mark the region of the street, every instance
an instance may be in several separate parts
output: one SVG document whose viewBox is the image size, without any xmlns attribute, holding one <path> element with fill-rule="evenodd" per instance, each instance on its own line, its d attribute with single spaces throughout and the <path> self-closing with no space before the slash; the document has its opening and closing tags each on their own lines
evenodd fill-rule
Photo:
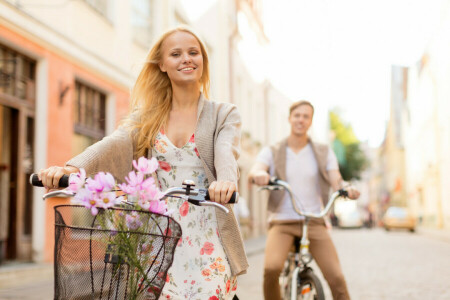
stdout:
<svg viewBox="0 0 450 300">
<path fill-rule="evenodd" d="M 447 256 L 450 251 L 450 241 L 421 234 L 414 234 L 404 231 L 385 232 L 381 229 L 351 229 L 345 230 L 333 229 L 332 234 L 340 259 L 352 299 L 360 300 L 381 299 L 450 299 L 450 292 L 448 288 L 450 280 L 450 261 Z M 239 282 L 238 295 L 240 299 L 263 299 L 262 290 L 263 252 L 250 256 L 250 268 L 248 274 L 240 277 Z M 332 299 L 331 294 L 327 285 L 320 274 L 325 289 L 326 299 Z M 320 273 L 315 265 L 314 270 Z"/>
<path fill-rule="evenodd" d="M 401 231 L 386 232 L 381 229 L 349 229 L 345 230 L 333 229 L 332 234 L 340 259 L 352 299 L 361 300 L 398 300 L 431 299 L 435 300 L 444 299 L 450 299 L 450 292 L 448 287 L 450 280 L 450 261 L 447 256 L 450 251 L 450 237 L 447 233 L 436 235 L 420 230 L 416 233 Z M 263 251 L 264 239 L 260 238 L 246 243 L 250 266 L 248 273 L 239 277 L 237 295 L 242 300 L 254 300 L 263 299 L 262 291 L 263 261 L 264 255 Z M 0 289 L 0 300 L 18 299 L 37 300 L 51 299 L 53 294 L 53 281 L 48 278 L 6 289 Z M 316 265 L 312 266 L 321 279 L 325 289 L 326 299 L 332 299 L 330 291 Z"/>
</svg>

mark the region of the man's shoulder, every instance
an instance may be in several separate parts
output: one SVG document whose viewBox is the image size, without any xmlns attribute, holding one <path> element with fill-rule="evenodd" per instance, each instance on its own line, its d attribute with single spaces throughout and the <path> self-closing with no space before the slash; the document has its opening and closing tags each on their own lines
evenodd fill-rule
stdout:
<svg viewBox="0 0 450 300">
<path fill-rule="evenodd" d="M 328 144 L 312 141 L 310 138 L 309 142 L 311 145 L 311 146 L 320 151 L 328 151 L 329 147 L 329 145 Z"/>
<path fill-rule="evenodd" d="M 281 140 L 275 143 L 270 145 L 269 148 L 273 151 L 277 150 L 281 147 L 285 145 L 287 145 L 287 141 L 288 137 L 286 137 Z"/>
</svg>

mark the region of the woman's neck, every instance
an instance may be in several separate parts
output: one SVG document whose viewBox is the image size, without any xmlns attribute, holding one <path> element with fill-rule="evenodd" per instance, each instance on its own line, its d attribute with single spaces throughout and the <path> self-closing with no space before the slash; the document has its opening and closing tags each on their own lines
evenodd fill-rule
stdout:
<svg viewBox="0 0 450 300">
<path fill-rule="evenodd" d="M 200 95 L 200 89 L 198 85 L 186 86 L 180 87 L 172 84 L 173 93 L 172 100 L 172 110 L 187 109 L 197 107 L 198 102 Z"/>
</svg>

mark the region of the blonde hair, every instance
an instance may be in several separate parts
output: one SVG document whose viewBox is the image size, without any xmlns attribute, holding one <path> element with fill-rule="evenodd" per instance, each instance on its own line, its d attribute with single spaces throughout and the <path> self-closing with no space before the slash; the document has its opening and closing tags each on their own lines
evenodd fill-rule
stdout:
<svg viewBox="0 0 450 300">
<path fill-rule="evenodd" d="M 178 32 L 185 32 L 190 34 L 196 38 L 199 43 L 203 60 L 203 71 L 200 80 L 203 94 L 208 98 L 210 81 L 209 70 L 209 62 L 205 46 L 198 36 L 190 29 L 186 27 L 178 27 L 164 33 L 154 44 L 146 58 L 146 62 L 139 75 L 131 92 L 131 107 L 129 116 L 124 122 L 131 132 L 136 144 L 134 156 L 139 157 L 145 155 L 147 150 L 153 146 L 157 134 L 160 130 L 162 125 L 167 122 L 171 108 L 173 92 L 170 79 L 166 73 L 161 71 L 159 66 L 163 59 L 162 46 L 163 42 L 172 34 Z"/>
</svg>

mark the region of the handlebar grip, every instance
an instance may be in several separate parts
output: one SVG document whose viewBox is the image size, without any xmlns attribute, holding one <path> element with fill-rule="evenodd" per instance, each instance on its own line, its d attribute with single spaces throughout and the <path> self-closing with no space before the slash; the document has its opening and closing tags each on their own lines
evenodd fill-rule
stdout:
<svg viewBox="0 0 450 300">
<path fill-rule="evenodd" d="M 271 177 L 269 180 L 268 185 L 276 185 L 278 184 L 278 180 L 280 180 L 276 177 Z"/>
<path fill-rule="evenodd" d="M 342 197 L 348 197 L 348 191 L 344 189 L 340 189 L 339 191 L 338 189 L 339 196 Z"/>
<path fill-rule="evenodd" d="M 237 192 L 233 192 L 233 193 L 228 203 L 226 204 L 236 204 L 238 201 L 239 197 L 239 193 Z M 206 193 L 205 200 L 210 200 L 209 193 L 207 190 Z"/>
<path fill-rule="evenodd" d="M 42 181 L 40 180 L 39 179 L 37 174 L 35 173 L 33 173 L 30 177 L 30 184 L 36 187 L 43 187 Z M 64 175 L 60 178 L 59 182 L 58 187 L 62 188 L 70 186 L 69 185 L 69 175 Z"/>
</svg>

